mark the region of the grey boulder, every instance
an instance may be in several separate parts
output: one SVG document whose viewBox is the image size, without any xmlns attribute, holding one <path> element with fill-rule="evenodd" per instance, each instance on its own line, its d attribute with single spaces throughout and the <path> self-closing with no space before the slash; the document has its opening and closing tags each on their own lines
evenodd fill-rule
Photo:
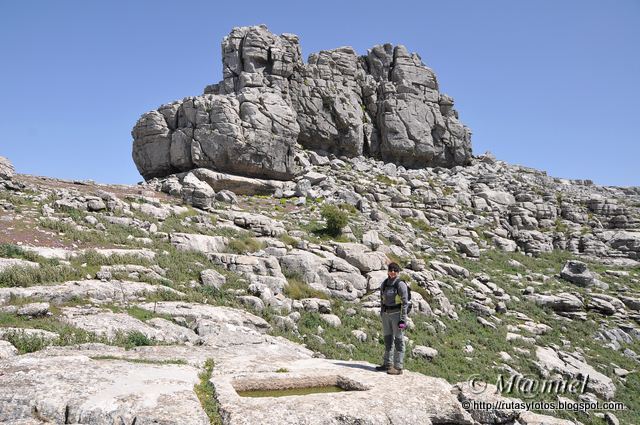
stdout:
<svg viewBox="0 0 640 425">
<path fill-rule="evenodd" d="M 593 273 L 589 271 L 587 265 L 583 262 L 575 260 L 568 260 L 565 264 L 560 273 L 560 277 L 579 286 L 585 287 L 600 286 L 598 287 L 607 286 L 602 282 L 598 281 Z"/>
</svg>

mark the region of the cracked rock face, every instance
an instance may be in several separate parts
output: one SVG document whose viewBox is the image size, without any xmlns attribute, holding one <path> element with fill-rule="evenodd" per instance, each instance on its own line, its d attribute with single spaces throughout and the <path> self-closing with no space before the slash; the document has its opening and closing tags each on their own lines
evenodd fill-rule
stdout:
<svg viewBox="0 0 640 425">
<path fill-rule="evenodd" d="M 15 170 L 13 165 L 7 158 L 0 156 L 0 179 L 2 179 L 11 180 L 15 174 Z"/>
<path fill-rule="evenodd" d="M 223 60 L 223 81 L 205 88 L 205 94 L 173 102 L 143 115 L 133 129 L 133 159 L 145 180 L 195 168 L 207 168 L 246 176 L 284 180 L 292 179 L 301 169 L 294 159 L 296 142 L 306 148 L 349 157 L 370 156 L 411 168 L 464 165 L 471 159 L 470 130 L 460 123 L 451 98 L 439 92 L 436 76 L 415 53 L 409 53 L 404 46 L 376 45 L 365 56 L 358 56 L 350 46 L 312 54 L 305 65 L 302 60 L 298 37 L 291 34 L 274 35 L 264 26 L 234 28 L 222 42 Z"/>
<path fill-rule="evenodd" d="M 160 107 L 160 112 L 152 111 L 143 115 L 138 121 L 132 132 L 134 138 L 133 151 L 134 162 L 145 179 L 167 175 L 196 168 L 208 168 L 247 176 L 280 179 L 290 179 L 295 172 L 293 147 L 296 141 L 299 130 L 295 117 L 295 113 L 280 95 L 267 88 L 246 88 L 235 95 L 207 95 L 192 97 Z"/>
</svg>

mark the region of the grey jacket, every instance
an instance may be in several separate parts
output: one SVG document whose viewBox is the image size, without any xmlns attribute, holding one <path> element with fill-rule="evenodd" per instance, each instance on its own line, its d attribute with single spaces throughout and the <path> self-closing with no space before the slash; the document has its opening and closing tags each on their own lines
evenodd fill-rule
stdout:
<svg viewBox="0 0 640 425">
<path fill-rule="evenodd" d="M 401 280 L 397 276 L 397 292 L 392 281 L 387 283 L 389 279 L 385 279 L 380 286 L 381 308 L 381 315 L 384 311 L 384 307 L 389 307 L 401 305 L 400 312 L 401 310 L 401 320 L 405 321 L 407 320 L 408 302 L 408 292 L 406 283 Z"/>
</svg>

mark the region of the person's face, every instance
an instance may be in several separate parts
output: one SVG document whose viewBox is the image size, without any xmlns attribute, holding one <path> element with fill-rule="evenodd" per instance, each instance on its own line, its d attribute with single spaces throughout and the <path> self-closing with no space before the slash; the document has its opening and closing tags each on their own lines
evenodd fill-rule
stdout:
<svg viewBox="0 0 640 425">
<path fill-rule="evenodd" d="M 388 270 L 388 275 L 390 278 L 394 278 L 398 275 L 398 271 L 394 270 Z"/>
</svg>

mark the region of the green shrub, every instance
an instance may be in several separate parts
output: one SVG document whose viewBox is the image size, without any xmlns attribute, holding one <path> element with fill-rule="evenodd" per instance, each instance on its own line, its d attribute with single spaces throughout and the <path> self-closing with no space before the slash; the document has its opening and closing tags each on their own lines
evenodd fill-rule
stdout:
<svg viewBox="0 0 640 425">
<path fill-rule="evenodd" d="M 23 332 L 18 331 L 7 333 L 4 338 L 9 342 L 22 354 L 39 351 L 51 343 L 37 334 L 29 335 Z"/>
<path fill-rule="evenodd" d="M 128 333 L 118 332 L 112 342 L 114 345 L 121 346 L 125 347 L 127 350 L 134 347 L 154 345 L 154 341 L 141 332 L 139 331 L 133 331 Z"/>
<path fill-rule="evenodd" d="M 337 236 L 341 234 L 342 229 L 348 224 L 349 214 L 344 210 L 335 205 L 328 204 L 322 207 L 321 214 L 326 222 L 326 228 L 328 233 L 333 236 Z"/>
<path fill-rule="evenodd" d="M 0 191 L 0 199 L 4 200 L 11 204 L 15 207 L 24 206 L 33 204 L 32 200 L 27 198 L 27 197 L 16 195 L 7 191 Z M 20 208 L 16 208 L 16 211 L 20 210 Z"/>
<path fill-rule="evenodd" d="M 65 324 L 59 324 L 55 329 L 59 336 L 55 343 L 57 345 L 65 346 L 93 342 L 105 342 L 105 338 L 96 335 L 79 328 Z"/>
</svg>

